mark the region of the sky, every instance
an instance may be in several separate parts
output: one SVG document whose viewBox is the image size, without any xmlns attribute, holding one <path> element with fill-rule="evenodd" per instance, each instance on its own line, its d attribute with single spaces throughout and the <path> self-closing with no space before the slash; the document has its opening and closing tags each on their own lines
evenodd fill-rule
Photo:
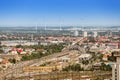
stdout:
<svg viewBox="0 0 120 80">
<path fill-rule="evenodd" d="M 0 0 L 0 26 L 33 26 L 37 25 L 42 26 L 63 26 L 119 26 L 120 24 L 120 0 Z"/>
</svg>

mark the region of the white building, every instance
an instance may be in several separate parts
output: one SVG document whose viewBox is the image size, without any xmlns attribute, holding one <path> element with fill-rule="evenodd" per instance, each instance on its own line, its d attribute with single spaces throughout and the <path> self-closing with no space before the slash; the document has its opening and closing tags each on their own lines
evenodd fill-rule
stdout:
<svg viewBox="0 0 120 80">
<path fill-rule="evenodd" d="M 88 35 L 86 31 L 83 32 L 83 37 L 87 37 Z"/>
<path fill-rule="evenodd" d="M 70 58 L 64 57 L 61 58 L 62 62 L 70 62 Z"/>
<path fill-rule="evenodd" d="M 75 29 L 74 36 L 78 36 L 79 34 L 80 33 L 76 30 Z"/>
<path fill-rule="evenodd" d="M 93 37 L 97 37 L 98 35 L 98 33 L 97 32 L 93 32 Z"/>
<path fill-rule="evenodd" d="M 1 45 L 10 46 L 23 45 L 37 45 L 39 43 L 36 41 L 30 41 L 32 42 L 25 40 L 16 40 L 8 41 L 10 40 L 6 41 L 1 41 Z"/>
<path fill-rule="evenodd" d="M 117 57 L 117 63 L 115 64 L 113 64 L 112 69 L 112 80 L 120 80 L 120 57 Z"/>
<path fill-rule="evenodd" d="M 89 60 L 92 56 L 89 54 L 81 54 L 79 57 L 79 61 L 85 60 Z"/>
</svg>

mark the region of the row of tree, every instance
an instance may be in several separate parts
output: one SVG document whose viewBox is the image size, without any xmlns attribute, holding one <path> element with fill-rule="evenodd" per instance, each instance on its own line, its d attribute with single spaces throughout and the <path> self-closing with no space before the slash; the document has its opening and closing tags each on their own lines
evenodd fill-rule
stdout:
<svg viewBox="0 0 120 80">
<path fill-rule="evenodd" d="M 81 64 L 73 64 L 75 65 L 70 65 L 64 68 L 63 67 L 63 71 L 83 71 L 84 69 L 79 65 Z"/>
<path fill-rule="evenodd" d="M 32 48 L 36 50 L 34 53 L 22 56 L 21 60 L 23 61 L 35 59 L 40 58 L 44 56 L 45 56 L 59 52 L 61 52 L 61 50 L 65 47 L 61 44 L 57 45 L 52 45 L 46 46 L 38 45 L 28 46 L 26 47 Z M 44 53 L 40 52 L 42 51 L 37 51 L 37 49 L 43 49 L 47 51 Z M 27 46 L 22 46 L 25 47 Z"/>
</svg>

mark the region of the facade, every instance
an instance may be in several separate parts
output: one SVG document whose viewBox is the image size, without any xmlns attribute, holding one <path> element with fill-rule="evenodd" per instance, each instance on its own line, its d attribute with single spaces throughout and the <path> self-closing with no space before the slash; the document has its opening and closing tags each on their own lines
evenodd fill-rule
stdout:
<svg viewBox="0 0 120 80">
<path fill-rule="evenodd" d="M 93 32 L 93 37 L 97 37 L 98 35 L 98 33 L 97 32 Z"/>
<path fill-rule="evenodd" d="M 100 48 L 96 46 L 92 46 L 91 48 L 90 46 L 90 51 L 93 52 L 99 52 L 100 50 Z"/>
<path fill-rule="evenodd" d="M 107 46 L 112 49 L 118 49 L 118 43 L 108 43 Z"/>
<path fill-rule="evenodd" d="M 83 32 L 83 37 L 87 37 L 88 35 L 86 31 Z"/>
<path fill-rule="evenodd" d="M 62 62 L 70 62 L 70 58 L 64 57 L 61 58 Z"/>
<path fill-rule="evenodd" d="M 92 68 L 95 70 L 99 70 L 101 65 L 101 63 L 96 63 L 92 65 Z"/>
<path fill-rule="evenodd" d="M 3 58 L 0 58 L 0 64 L 3 60 Z"/>
<path fill-rule="evenodd" d="M 120 57 L 117 57 L 117 61 L 114 65 L 113 63 L 112 70 L 112 80 L 120 80 Z"/>
<path fill-rule="evenodd" d="M 39 45 L 47 46 L 51 44 L 49 41 L 39 41 L 38 44 Z"/>
<path fill-rule="evenodd" d="M 74 36 L 78 36 L 79 34 L 80 33 L 76 30 L 75 29 Z"/>
<path fill-rule="evenodd" d="M 79 60 L 80 62 L 84 60 L 89 60 L 92 56 L 89 54 L 82 54 L 79 56 Z"/>
<path fill-rule="evenodd" d="M 118 47 L 120 50 L 120 44 L 119 42 Z"/>
<path fill-rule="evenodd" d="M 28 67 L 25 67 L 24 70 L 26 72 L 51 72 L 55 70 L 59 70 L 58 71 L 62 70 L 62 66 L 32 66 Z"/>
<path fill-rule="evenodd" d="M 27 46 L 32 45 L 38 45 L 38 42 L 34 41 L 21 40 L 11 40 L 13 41 L 7 40 L 9 41 L 1 41 L 1 45 L 10 46 L 23 45 L 29 45 Z"/>
</svg>

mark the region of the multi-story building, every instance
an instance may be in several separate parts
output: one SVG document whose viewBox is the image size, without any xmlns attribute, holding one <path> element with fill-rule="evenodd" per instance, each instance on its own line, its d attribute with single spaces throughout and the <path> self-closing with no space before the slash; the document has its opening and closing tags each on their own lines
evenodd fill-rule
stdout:
<svg viewBox="0 0 120 80">
<path fill-rule="evenodd" d="M 87 37 L 88 35 L 86 31 L 83 32 L 83 37 Z"/>
<path fill-rule="evenodd" d="M 59 70 L 58 71 L 62 70 L 62 66 L 32 66 L 28 67 L 25 67 L 24 70 L 26 72 L 51 72 L 55 70 Z"/>
<path fill-rule="evenodd" d="M 80 33 L 76 30 L 75 29 L 74 36 L 78 36 L 79 34 Z"/>
<path fill-rule="evenodd" d="M 113 63 L 112 70 L 112 80 L 120 80 L 120 56 L 118 58 L 117 56 L 117 61 L 114 65 Z"/>
<path fill-rule="evenodd" d="M 93 37 L 97 37 L 98 35 L 98 33 L 97 32 L 93 32 Z"/>
</svg>

